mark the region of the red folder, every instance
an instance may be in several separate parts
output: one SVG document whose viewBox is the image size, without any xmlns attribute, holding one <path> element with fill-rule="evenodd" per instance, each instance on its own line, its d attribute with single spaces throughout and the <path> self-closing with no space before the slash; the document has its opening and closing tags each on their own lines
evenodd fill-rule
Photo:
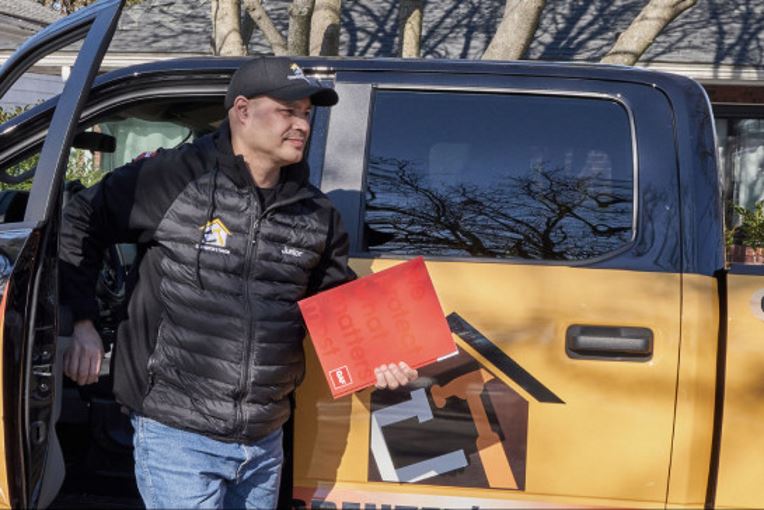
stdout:
<svg viewBox="0 0 764 510">
<path fill-rule="evenodd" d="M 423 260 L 419 257 L 300 301 L 299 305 L 334 399 L 372 385 L 376 382 L 374 368 L 386 364 L 404 361 L 415 369 L 456 352 L 456 347 Z"/>
</svg>

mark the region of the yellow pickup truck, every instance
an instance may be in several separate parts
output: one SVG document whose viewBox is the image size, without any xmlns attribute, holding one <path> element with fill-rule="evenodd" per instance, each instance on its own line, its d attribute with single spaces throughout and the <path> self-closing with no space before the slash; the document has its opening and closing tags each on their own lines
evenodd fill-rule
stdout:
<svg viewBox="0 0 764 510">
<path fill-rule="evenodd" d="M 282 505 L 293 508 L 380 509 L 553 507 L 756 508 L 764 507 L 764 271 L 755 266 L 726 265 L 723 220 L 712 111 L 702 87 L 683 77 L 623 67 L 540 63 L 315 59 L 299 60 L 306 73 L 334 86 L 341 99 L 337 108 L 315 112 L 308 155 L 312 179 L 340 209 L 351 238 L 352 264 L 359 275 L 375 272 L 415 256 L 423 256 L 459 350 L 458 355 L 420 369 L 420 379 L 402 391 L 362 391 L 334 401 L 306 340 L 307 377 L 294 397 L 295 411 L 288 427 Z M 103 0 L 53 25 L 31 39 L 0 69 L 0 95 L 44 54 L 85 39 L 62 94 L 0 125 L 0 278 L 3 364 L 0 442 L 0 504 L 12 508 L 45 507 L 58 498 L 58 505 L 104 504 L 133 495 L 130 428 L 111 396 L 108 363 L 100 383 L 81 389 L 62 380 L 60 358 L 72 326 L 57 301 L 57 237 L 62 203 L 75 188 L 66 175 L 79 164 L 105 173 L 144 150 L 185 142 L 213 130 L 222 118 L 226 84 L 241 60 L 210 58 L 166 61 L 119 70 L 94 78 L 119 16 L 121 1 Z M 112 339 L 141 246 L 120 245 L 110 248 L 100 281 L 101 334 Z"/>
</svg>

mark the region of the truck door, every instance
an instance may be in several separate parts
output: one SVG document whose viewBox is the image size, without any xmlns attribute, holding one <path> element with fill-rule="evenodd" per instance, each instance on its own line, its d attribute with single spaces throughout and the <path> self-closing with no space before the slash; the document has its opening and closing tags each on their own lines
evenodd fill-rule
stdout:
<svg viewBox="0 0 764 510">
<path fill-rule="evenodd" d="M 375 73 L 373 79 L 360 72 L 338 74 L 337 90 L 342 100 L 332 111 L 321 187 L 339 208 L 353 239 L 353 267 L 361 275 L 386 268 L 414 256 L 423 255 L 459 350 L 459 355 L 422 369 L 417 385 L 398 392 L 368 390 L 333 402 L 311 355 L 307 379 L 297 394 L 294 484 L 296 505 L 353 508 L 387 505 L 416 508 L 566 506 L 664 506 L 668 490 L 680 335 L 680 271 L 677 173 L 670 104 L 652 85 L 605 80 L 491 74 Z"/>
<path fill-rule="evenodd" d="M 24 130 L 24 122 L 34 118 L 34 112 L 14 118 L 0 126 L 0 180 L 8 187 L 31 179 L 31 188 L 7 189 L 2 196 L 2 223 L 0 227 L 0 288 L 2 292 L 2 406 L 3 418 L 0 439 L 0 504 L 18 508 L 45 506 L 53 499 L 63 479 L 63 463 L 55 434 L 55 370 L 57 327 L 57 252 L 62 184 L 75 127 L 93 80 L 113 34 L 123 4 L 123 0 L 103 0 L 51 25 L 24 43 L 0 68 L 0 98 L 4 95 L 22 75 L 46 55 L 81 41 L 81 47 L 62 92 L 56 99 L 55 111 L 50 119 L 35 119 L 47 125 L 45 140 L 33 140 L 17 135 Z"/>
<path fill-rule="evenodd" d="M 764 504 L 764 463 L 761 456 L 764 451 L 764 436 L 761 431 L 764 420 L 764 266 L 733 264 L 727 275 L 726 284 L 727 317 L 726 328 L 726 359 L 721 380 L 724 380 L 720 452 L 715 504 L 720 508 L 762 508 Z"/>
</svg>

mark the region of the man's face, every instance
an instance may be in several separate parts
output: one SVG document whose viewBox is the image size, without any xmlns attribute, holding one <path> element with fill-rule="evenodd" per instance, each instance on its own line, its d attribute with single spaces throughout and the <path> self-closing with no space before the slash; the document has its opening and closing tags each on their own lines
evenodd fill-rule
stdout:
<svg viewBox="0 0 764 510">
<path fill-rule="evenodd" d="M 292 101 L 279 100 L 264 96 L 260 96 L 249 100 L 249 113 L 247 117 L 242 135 L 244 141 L 250 150 L 259 160 L 280 167 L 301 161 L 310 130 L 310 122 L 311 104 L 308 98 Z"/>
</svg>

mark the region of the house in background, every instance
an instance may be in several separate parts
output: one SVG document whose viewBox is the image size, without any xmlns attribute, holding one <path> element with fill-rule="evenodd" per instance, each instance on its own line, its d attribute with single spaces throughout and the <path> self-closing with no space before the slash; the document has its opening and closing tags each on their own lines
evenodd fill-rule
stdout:
<svg viewBox="0 0 764 510">
<path fill-rule="evenodd" d="M 702 0 L 668 25 L 638 62 L 641 67 L 691 76 L 704 85 L 714 106 L 728 202 L 750 207 L 764 196 L 764 0 Z M 115 37 L 101 68 L 107 70 L 160 59 L 211 54 L 210 0 L 144 0 L 124 10 Z M 647 0 L 556 0 L 547 2 L 534 40 L 526 57 L 532 60 L 598 62 L 645 5 Z M 476 59 L 482 55 L 503 15 L 506 0 L 425 0 L 422 45 L 422 58 Z M 398 0 L 345 0 L 342 7 L 340 55 L 363 57 L 391 57 L 397 54 L 400 43 L 398 29 Z M 19 36 L 33 31 L 33 24 L 56 19 L 33 0 L 0 0 L 0 62 L 18 45 Z M 287 33 L 289 0 L 270 0 L 264 3 L 276 26 Z M 57 56 L 40 64 L 50 78 L 61 75 L 61 68 L 73 62 L 74 52 L 61 51 Z M 256 29 L 249 46 L 251 54 L 269 54 L 270 48 Z"/>
</svg>

